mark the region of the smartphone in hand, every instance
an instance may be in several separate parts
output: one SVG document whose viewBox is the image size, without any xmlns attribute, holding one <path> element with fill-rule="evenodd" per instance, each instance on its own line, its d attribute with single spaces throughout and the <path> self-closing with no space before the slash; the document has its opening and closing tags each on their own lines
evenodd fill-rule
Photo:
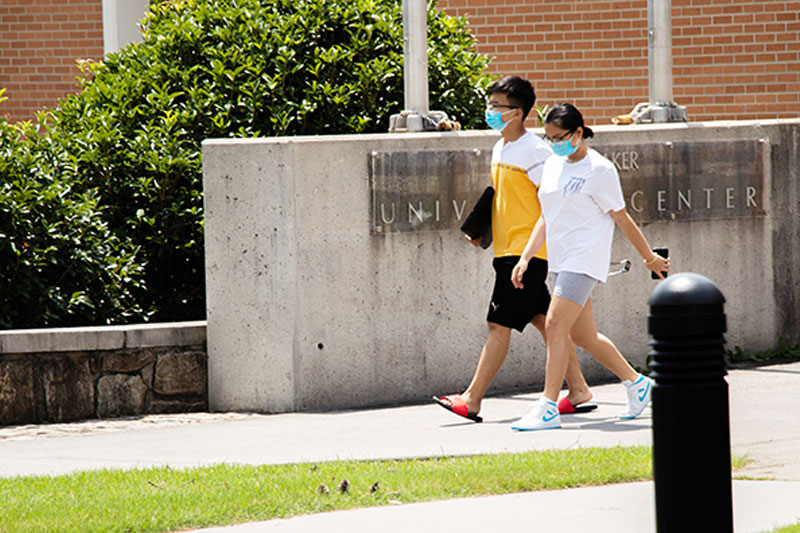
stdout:
<svg viewBox="0 0 800 533">
<path fill-rule="evenodd" d="M 658 255 L 665 258 L 669 257 L 669 252 L 668 248 L 653 248 L 653 252 Z M 660 279 L 655 272 L 651 272 L 651 278 L 656 280 Z M 666 278 L 668 276 L 668 272 L 662 270 L 661 274 Z"/>
</svg>

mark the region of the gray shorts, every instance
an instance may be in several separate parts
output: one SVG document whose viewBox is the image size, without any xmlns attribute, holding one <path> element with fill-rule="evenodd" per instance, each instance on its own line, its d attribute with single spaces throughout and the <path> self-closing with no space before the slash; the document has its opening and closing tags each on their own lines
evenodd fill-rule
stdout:
<svg viewBox="0 0 800 533">
<path fill-rule="evenodd" d="M 553 296 L 558 296 L 569 300 L 576 303 L 583 307 L 591 296 L 592 291 L 599 281 L 585 274 L 566 271 L 557 273 L 553 272 L 550 273 L 553 290 Z"/>
</svg>

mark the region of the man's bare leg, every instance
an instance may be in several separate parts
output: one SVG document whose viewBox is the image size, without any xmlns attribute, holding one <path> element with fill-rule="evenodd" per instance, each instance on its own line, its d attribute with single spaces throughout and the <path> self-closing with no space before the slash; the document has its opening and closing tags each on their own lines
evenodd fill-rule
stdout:
<svg viewBox="0 0 800 533">
<path fill-rule="evenodd" d="M 486 342 L 482 350 L 478 365 L 470 385 L 461 395 L 465 402 L 470 413 L 479 413 L 481 408 L 481 402 L 489 386 L 501 368 L 507 355 L 509 347 L 511 329 L 488 321 L 488 333 Z"/>
</svg>

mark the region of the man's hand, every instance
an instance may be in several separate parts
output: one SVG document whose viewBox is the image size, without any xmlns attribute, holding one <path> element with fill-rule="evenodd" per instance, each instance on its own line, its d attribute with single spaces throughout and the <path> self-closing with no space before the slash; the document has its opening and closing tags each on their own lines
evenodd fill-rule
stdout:
<svg viewBox="0 0 800 533">
<path fill-rule="evenodd" d="M 527 269 L 528 265 L 528 261 L 521 258 L 520 259 L 513 269 L 511 277 L 511 281 L 515 288 L 520 289 L 524 287 L 522 280 L 524 274 Z"/>
<path fill-rule="evenodd" d="M 479 237 L 475 239 L 472 239 L 469 235 L 465 234 L 465 236 L 466 240 L 472 244 L 473 246 L 478 247 L 480 246 L 482 241 L 482 237 Z"/>
</svg>

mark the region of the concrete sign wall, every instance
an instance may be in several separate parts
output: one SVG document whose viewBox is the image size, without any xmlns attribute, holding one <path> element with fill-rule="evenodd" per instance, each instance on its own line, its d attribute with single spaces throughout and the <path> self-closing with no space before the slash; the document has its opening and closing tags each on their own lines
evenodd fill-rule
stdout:
<svg viewBox="0 0 800 533">
<path fill-rule="evenodd" d="M 485 317 L 492 285 L 491 252 L 471 247 L 457 228 L 489 180 L 489 153 L 498 136 L 490 131 L 205 141 L 204 148 L 208 314 L 209 402 L 212 409 L 272 412 L 311 409 L 331 409 L 414 401 L 462 390 L 472 376 L 486 332 Z M 779 337 L 800 338 L 800 277 L 796 268 L 800 238 L 800 120 L 594 128 L 597 135 L 590 143 L 618 165 L 629 210 L 653 245 L 670 247 L 674 271 L 694 271 L 715 280 L 727 298 L 728 343 L 754 349 L 773 347 Z M 632 363 L 644 367 L 649 347 L 646 329 L 647 299 L 655 287 L 634 249 L 616 232 L 613 258 L 634 260 L 633 271 L 612 278 L 594 292 L 598 328 L 612 338 Z M 544 348 L 539 333 L 530 328 L 523 334 L 513 333 L 510 354 L 492 390 L 540 387 L 544 377 Z M 580 357 L 589 380 L 612 380 L 611 374 L 585 354 Z"/>
<path fill-rule="evenodd" d="M 370 154 L 369 166 L 370 188 L 372 199 L 371 209 L 372 233 L 377 235 L 389 232 L 445 230 L 459 227 L 488 183 L 488 171 L 491 159 L 491 151 L 474 149 L 463 151 L 432 151 L 410 152 L 404 151 L 374 152 Z"/>
<path fill-rule="evenodd" d="M 766 214 L 763 198 L 764 188 L 765 159 L 770 145 L 766 139 L 752 140 L 672 142 L 620 145 L 593 144 L 594 148 L 614 162 L 619 172 L 628 210 L 636 221 L 641 223 L 662 220 L 711 220 L 762 216 Z"/>
</svg>

